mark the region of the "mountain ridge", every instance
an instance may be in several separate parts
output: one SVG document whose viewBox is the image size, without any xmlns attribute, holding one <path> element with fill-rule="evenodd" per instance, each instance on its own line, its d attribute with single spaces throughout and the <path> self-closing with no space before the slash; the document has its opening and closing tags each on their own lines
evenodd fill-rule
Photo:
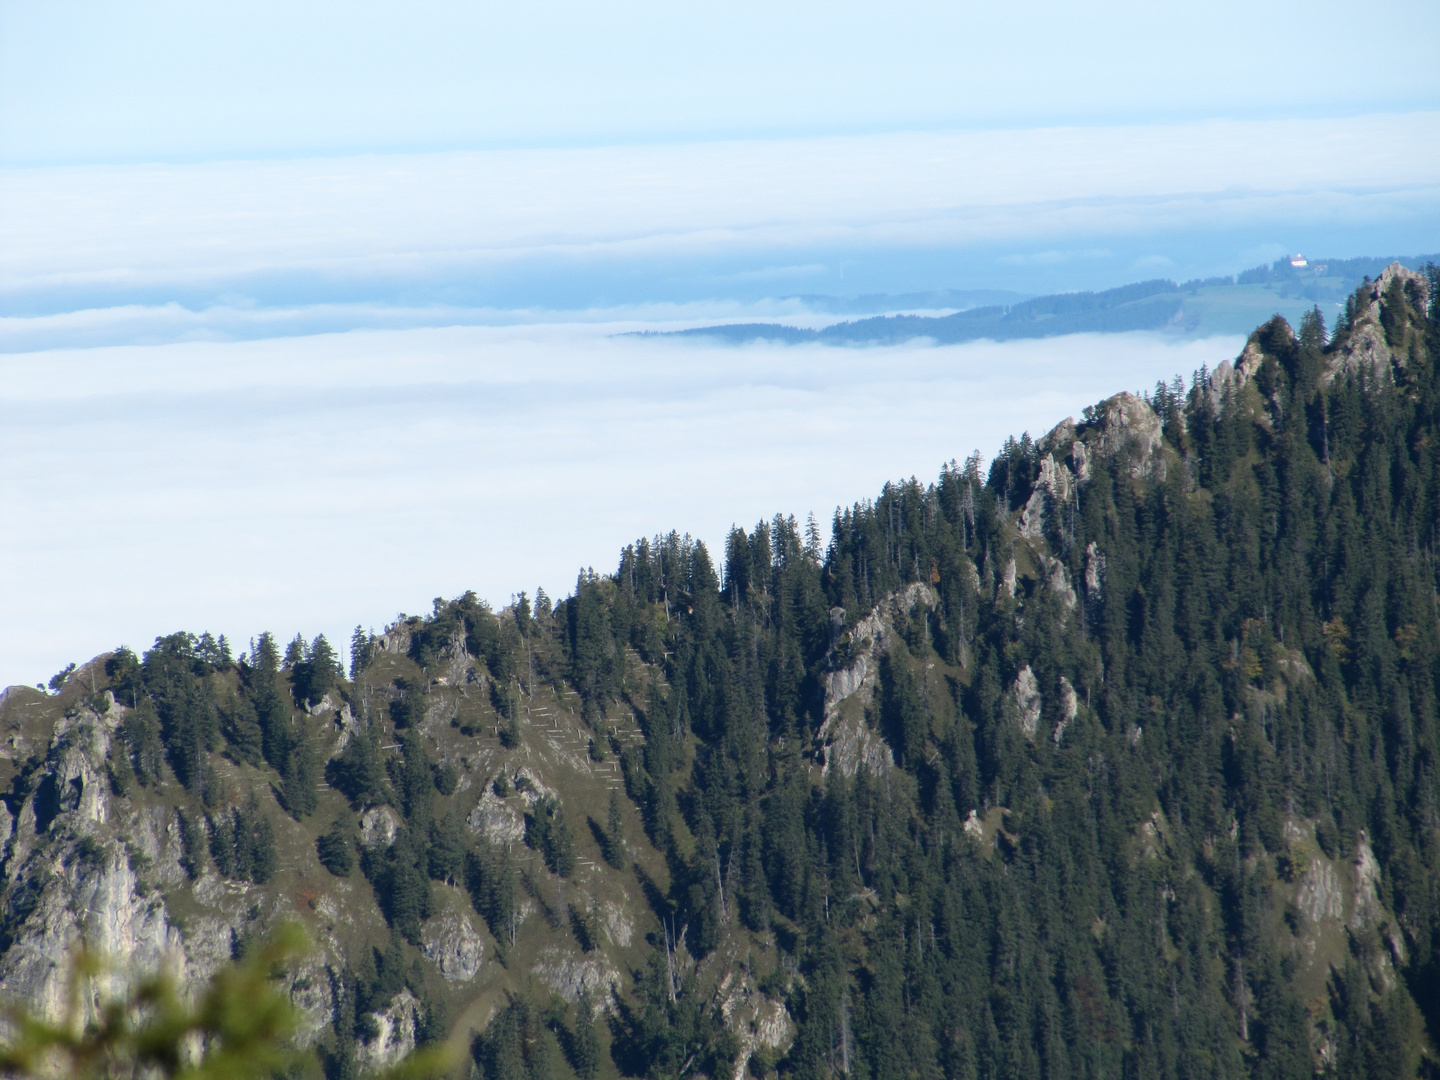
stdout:
<svg viewBox="0 0 1440 1080">
<path fill-rule="evenodd" d="M 123 649 L 66 672 L 53 695 L 18 686 L 1 693 L 0 986 L 45 1010 L 61 1001 L 66 947 L 84 933 L 124 962 L 180 964 L 193 982 L 283 917 L 307 923 L 318 949 L 284 978 L 326 1076 L 341 1080 L 447 1036 L 471 1046 L 474 1071 L 490 1080 L 612 1076 L 992 1076 L 1073 1073 L 1417 1076 L 1434 1074 L 1440 959 L 1440 578 L 1440 402 L 1438 281 L 1395 264 L 1351 296 L 1332 340 L 1317 312 L 1295 331 L 1279 317 L 1256 329 L 1235 361 L 1141 394 L 1115 394 L 1036 439 L 1010 440 L 982 477 L 979 455 L 836 512 L 829 549 L 791 517 L 732 531 L 716 567 L 704 545 L 673 533 L 627 545 L 613 574 L 584 573 L 560 603 L 537 593 L 495 613 L 470 593 L 352 642 L 349 679 L 326 642 L 258 640 L 239 660 L 210 635 L 170 634 L 141 656 Z"/>
<path fill-rule="evenodd" d="M 1306 303 L 1337 302 L 1358 287 L 1361 278 L 1402 260 L 1380 259 L 1320 260 L 1297 269 L 1288 258 L 1229 277 L 1202 279 L 1178 283 L 1168 279 L 1153 279 L 1099 291 L 1085 291 L 1026 298 L 1011 304 L 976 305 L 948 315 L 884 314 L 813 329 L 776 323 L 732 323 L 670 331 L 639 331 L 634 336 L 677 336 L 706 338 L 733 344 L 764 340 L 788 344 L 874 345 L 895 344 L 923 338 L 943 345 L 986 339 L 999 341 L 1059 336 L 1067 334 L 1160 331 L 1189 335 L 1246 332 L 1278 300 L 1298 312 Z M 1402 262 L 1417 272 L 1440 255 L 1409 257 Z"/>
</svg>

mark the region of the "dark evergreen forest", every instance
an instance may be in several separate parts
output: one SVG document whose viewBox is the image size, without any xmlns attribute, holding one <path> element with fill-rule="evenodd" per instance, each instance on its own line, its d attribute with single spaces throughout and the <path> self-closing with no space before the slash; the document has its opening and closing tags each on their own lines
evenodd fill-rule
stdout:
<svg viewBox="0 0 1440 1080">
<path fill-rule="evenodd" d="M 487 673 L 501 738 L 518 738 L 518 701 L 541 682 L 574 692 L 604 754 L 603 717 L 619 710 L 638 719 L 644 741 L 612 749 L 669 879 L 648 889 L 651 953 L 605 1017 L 586 1002 L 571 1021 L 516 995 L 475 1042 L 475 1068 L 490 1080 L 595 1074 L 602 1043 L 625 1076 L 730 1076 L 739 1046 L 720 1013 L 713 959 L 787 1004 L 796 1032 L 788 1051 L 750 1056 L 753 1077 L 982 1078 L 1436 1077 L 1440 1011 L 1440 289 L 1433 266 L 1426 278 L 1394 274 L 1359 289 L 1331 337 L 1317 309 L 1295 332 L 1280 318 L 1257 330 L 1237 367 L 1158 385 L 1149 399 L 1110 398 L 1040 440 L 1013 439 L 993 462 L 950 463 L 933 483 L 906 480 L 835 514 L 827 548 L 816 530 L 785 516 L 732 532 L 718 553 L 675 532 L 625 547 L 613 573 L 582 572 L 571 596 L 553 605 L 542 594 L 497 614 L 470 594 L 411 621 L 410 655 L 426 667 L 454 641 Z M 164 761 L 206 807 L 206 751 L 223 747 L 279 770 L 281 803 L 296 818 L 311 813 L 322 767 L 292 722 L 290 706 L 347 685 L 326 642 L 296 643 L 285 665 L 268 637 L 238 668 L 220 643 L 180 636 L 111 660 L 115 685 L 135 691 L 122 784 L 147 784 Z M 403 810 L 403 832 L 391 848 L 360 860 L 402 948 L 426 915 L 428 880 L 463 880 L 501 947 L 512 935 L 517 873 L 506 850 L 475 841 L 432 807 L 448 781 L 404 733 L 423 708 L 424 687 L 400 688 L 389 708 L 401 753 L 385 760 L 375 737 L 354 738 L 326 775 L 358 805 L 384 799 Z M 267 858 L 243 808 L 208 824 L 214 860 L 234 876 L 262 880 Z M 338 1039 L 352 1038 L 355 1015 L 404 980 L 399 950 L 345 972 Z M 550 873 L 564 879 L 575 863 L 563 799 L 537 802 L 526 835 Z M 626 864 L 618 805 L 602 830 L 605 860 Z M 841 709 L 838 686 L 859 664 L 875 689 Z M 198 692 L 206 670 L 236 668 L 233 698 Z M 357 633 L 350 678 L 362 676 L 375 645 Z M 321 857 L 351 867 L 343 835 L 323 840 Z M 847 723 L 868 752 L 850 756 L 836 733 Z M 774 943 L 762 968 L 751 944 Z"/>
</svg>

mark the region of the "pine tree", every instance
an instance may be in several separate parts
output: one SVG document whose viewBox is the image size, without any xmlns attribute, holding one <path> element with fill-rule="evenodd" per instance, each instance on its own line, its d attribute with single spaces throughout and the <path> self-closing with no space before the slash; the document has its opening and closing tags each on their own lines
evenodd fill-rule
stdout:
<svg viewBox="0 0 1440 1080">
<path fill-rule="evenodd" d="M 1302 316 L 1298 338 L 1303 346 L 1313 349 L 1322 349 L 1327 343 L 1327 333 L 1324 317 L 1317 305 Z"/>
<path fill-rule="evenodd" d="M 348 832 L 338 819 L 328 832 L 317 838 L 317 856 L 322 865 L 332 874 L 339 877 L 349 876 L 353 866 L 353 854 Z"/>
<path fill-rule="evenodd" d="M 366 633 L 359 624 L 353 629 L 350 647 L 350 678 L 352 682 L 358 681 L 360 676 L 369 666 L 373 657 L 374 646 L 373 635 Z"/>
<path fill-rule="evenodd" d="M 280 685 L 280 661 L 273 636 L 267 632 L 260 635 L 252 651 L 252 659 L 245 683 L 246 689 L 255 710 L 261 733 L 262 749 L 265 761 L 278 770 L 284 767 L 289 755 L 291 738 L 290 707 Z"/>
<path fill-rule="evenodd" d="M 280 804 L 295 820 L 302 820 L 314 812 L 318 804 L 320 772 L 319 758 L 303 721 L 300 721 L 290 739 L 290 750 L 286 760 L 278 793 Z"/>
<path fill-rule="evenodd" d="M 599 1070 L 601 1050 L 599 1038 L 596 1029 L 594 1010 L 588 994 L 582 992 L 575 1008 L 575 1019 L 568 1038 L 568 1056 L 572 1067 L 580 1080 L 592 1080 Z"/>
<path fill-rule="evenodd" d="M 485 920 L 493 936 L 503 945 L 514 943 L 517 926 L 516 870 L 508 848 L 482 840 L 465 858 L 465 883 L 475 909 Z"/>
<path fill-rule="evenodd" d="M 278 867 L 278 853 L 276 847 L 274 827 L 268 816 L 263 813 L 253 793 L 244 820 L 238 814 L 236 820 L 237 843 L 246 850 L 244 861 L 247 867 L 249 880 L 262 886 L 272 878 Z"/>
<path fill-rule="evenodd" d="M 310 706 L 318 704 L 343 676 L 343 671 L 333 649 L 324 635 L 320 633 L 305 651 L 302 660 L 292 665 L 296 698 Z"/>
<path fill-rule="evenodd" d="M 614 869 L 624 869 L 626 855 L 626 847 L 622 811 L 618 792 L 612 789 L 609 794 L 606 825 L 604 832 L 604 856 L 607 863 Z"/>
<path fill-rule="evenodd" d="M 386 780 L 385 769 L 380 756 L 378 734 L 368 727 L 353 734 L 339 755 L 326 764 L 326 778 L 330 785 L 344 794 L 356 809 L 387 802 L 391 797 Z"/>
<path fill-rule="evenodd" d="M 287 646 L 283 658 L 283 667 L 292 670 L 305 660 L 306 646 L 302 635 L 298 634 Z"/>
<path fill-rule="evenodd" d="M 450 813 L 430 825 L 429 840 L 426 857 L 428 874 L 434 880 L 453 885 L 462 876 L 465 852 L 465 846 L 461 823 Z"/>
<path fill-rule="evenodd" d="M 210 830 L 210 852 L 219 873 L 227 877 L 235 877 L 237 869 L 234 818 L 232 813 L 221 813 L 208 819 Z"/>
<path fill-rule="evenodd" d="M 196 881 L 203 873 L 205 864 L 205 838 L 203 829 L 197 816 L 180 808 L 177 812 L 182 853 L 180 863 L 190 881 Z"/>
</svg>

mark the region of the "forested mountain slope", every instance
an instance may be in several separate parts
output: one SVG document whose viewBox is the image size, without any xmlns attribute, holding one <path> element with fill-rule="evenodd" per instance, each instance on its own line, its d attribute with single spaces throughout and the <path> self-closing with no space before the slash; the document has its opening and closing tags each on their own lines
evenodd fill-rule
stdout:
<svg viewBox="0 0 1440 1080">
<path fill-rule="evenodd" d="M 223 641 L 173 634 L 140 656 L 121 650 L 72 672 L 53 695 L 12 687 L 0 707 L 9 759 L 0 987 L 36 1002 L 59 1001 L 64 946 L 77 931 L 142 962 L 177 948 L 196 977 L 287 915 L 307 922 L 319 945 L 311 963 L 286 975 L 331 1080 L 448 1033 L 473 1041 L 472 1071 L 491 1080 L 608 1076 L 965 1077 L 1433 1077 L 1440 1020 L 1440 396 L 1437 279 L 1393 266 L 1357 291 L 1330 342 L 1317 312 L 1295 333 L 1279 318 L 1257 330 L 1234 365 L 1100 403 L 1041 438 L 1012 441 L 986 471 L 975 457 L 836 513 L 829 547 L 787 517 L 733 532 L 720 553 L 673 533 L 626 547 L 613 574 L 582 573 L 569 599 L 525 598 L 496 614 L 469 594 L 354 643 L 348 681 L 323 639 L 281 652 L 267 636 L 234 661 Z"/>
</svg>

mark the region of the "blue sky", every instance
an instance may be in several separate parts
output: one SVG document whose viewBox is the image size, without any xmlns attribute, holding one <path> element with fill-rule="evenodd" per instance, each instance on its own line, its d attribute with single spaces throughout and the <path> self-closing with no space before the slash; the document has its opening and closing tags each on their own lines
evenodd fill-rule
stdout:
<svg viewBox="0 0 1440 1080">
<path fill-rule="evenodd" d="M 1291 251 L 1334 256 L 1434 251 L 1439 227 L 1440 5 L 1403 0 L 1362 15 L 1344 2 L 875 3 L 529 3 L 219 0 L 2 0 L 0 34 L 0 317 L 175 303 L 189 309 L 360 304 L 407 308 L 563 310 L 992 286 L 1027 292 L 1102 287 L 1157 274 L 1181 278 L 1233 272 Z"/>
<path fill-rule="evenodd" d="M 709 2 L 526 3 L 226 0 L 131 0 L 125 3 L 66 0 L 6 0 L 0 8 L 0 156 L 8 163 L 125 161 L 784 137 L 897 131 L 1161 122 L 1221 117 L 1331 116 L 1430 109 L 1440 105 L 1440 10 L 1424 0 L 1402 0 L 1362 13 L 1350 2 L 1067 2 L 995 3 Z"/>
<path fill-rule="evenodd" d="M 0 0 L 0 675 L 0 682 L 34 682 L 122 641 L 137 647 L 176 629 L 345 635 L 472 586 L 496 604 L 537 583 L 562 596 L 582 562 L 606 570 L 622 542 L 673 527 L 718 544 L 729 525 L 780 512 L 820 516 L 898 476 L 933 477 L 942 462 L 1052 424 L 1101 397 L 1234 356 L 1239 339 L 1184 341 L 1149 335 L 865 351 L 709 347 L 612 338 L 613 332 L 741 318 L 823 319 L 807 297 L 990 288 L 1032 293 L 1231 273 L 1297 251 L 1320 257 L 1440 251 L 1440 4 L 1405 1 L 1362 11 L 1350 3 L 663 3 L 91 2 Z"/>
</svg>

